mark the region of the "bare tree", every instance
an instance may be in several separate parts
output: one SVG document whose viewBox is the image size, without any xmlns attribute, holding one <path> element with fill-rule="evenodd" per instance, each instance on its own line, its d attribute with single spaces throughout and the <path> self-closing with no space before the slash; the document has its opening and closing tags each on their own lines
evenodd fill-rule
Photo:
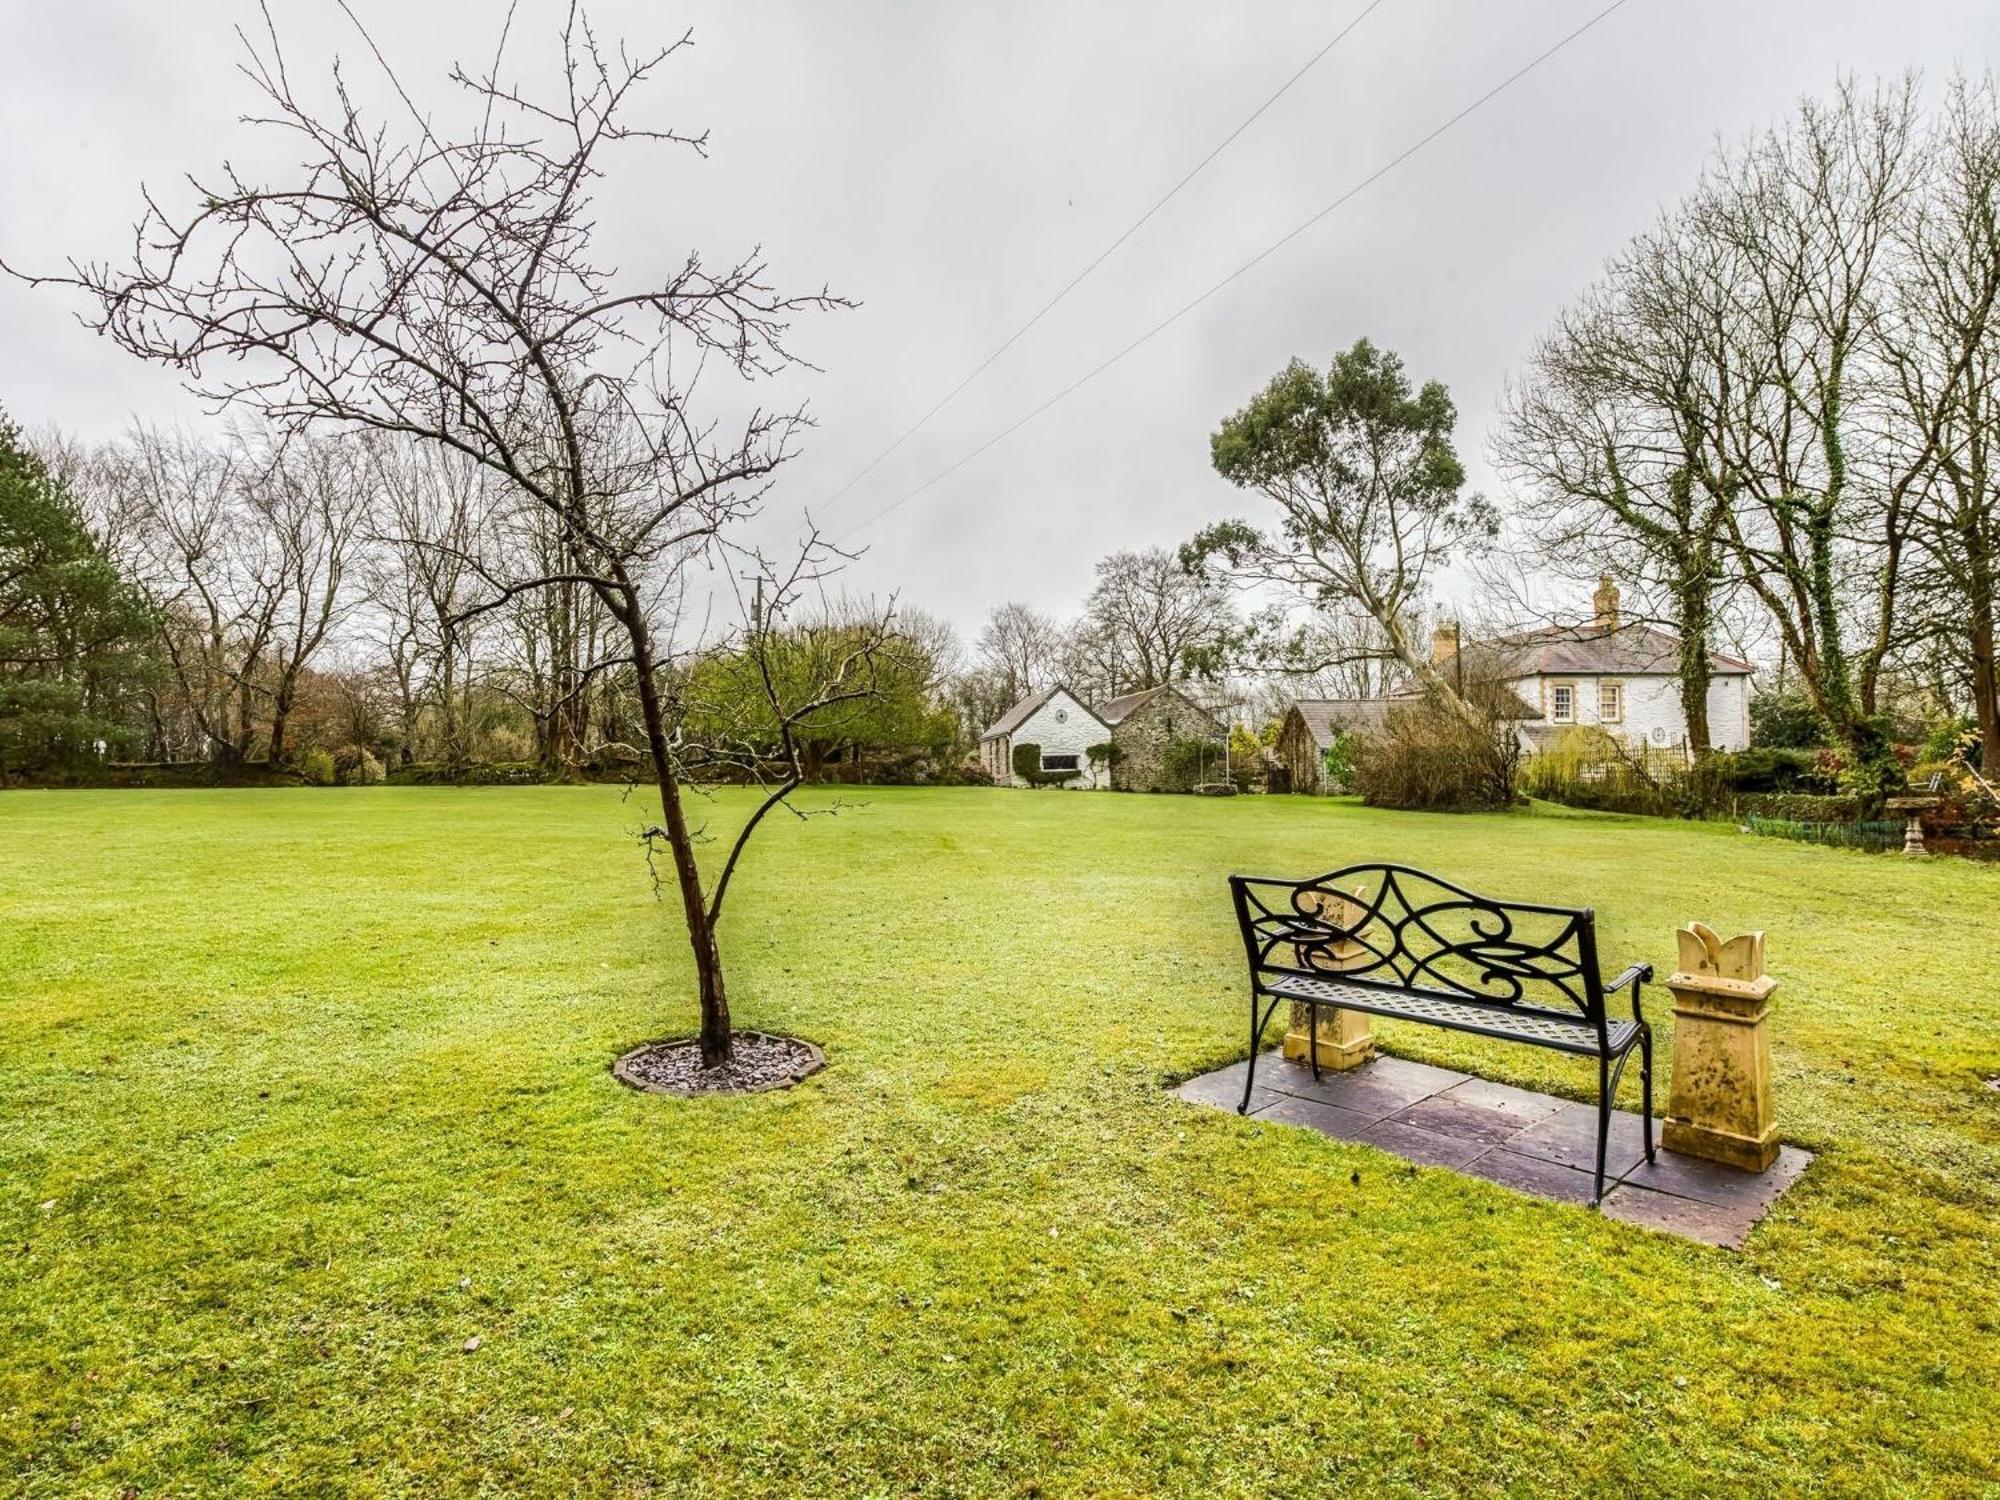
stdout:
<svg viewBox="0 0 2000 1500">
<path fill-rule="evenodd" d="M 490 470 L 453 449 L 401 438 L 371 444 L 381 498 L 370 590 L 385 617 L 382 644 L 398 686 L 405 756 L 415 755 L 419 709 L 428 705 L 437 715 L 437 744 L 443 764 L 456 772 L 471 758 L 470 704 L 476 654 L 476 626 L 458 618 L 479 597 L 494 509 Z"/>
<path fill-rule="evenodd" d="M 1917 206 L 1900 224 L 1897 286 L 1879 325 L 1886 375 L 1885 441 L 1901 451 L 1896 471 L 1916 475 L 1906 517 L 1912 548 L 1906 612 L 1918 636 L 1919 675 L 1942 702 L 1954 698 L 1947 672 L 1963 679 L 1987 767 L 2000 766 L 2000 597 L 2000 453 L 2000 188 L 2000 104 L 1990 77 L 1955 81 L 1928 143 L 1926 181 Z"/>
<path fill-rule="evenodd" d="M 301 97 L 272 27 L 245 43 L 245 72 L 262 97 L 257 125 L 289 142 L 301 165 L 271 180 L 252 180 L 227 164 L 179 211 L 149 194 L 129 264 L 75 264 L 59 280 L 95 299 L 94 325 L 137 356 L 177 367 L 199 394 L 262 413 L 286 431 L 324 424 L 406 435 L 465 455 L 546 514 L 564 544 L 560 569 L 493 580 L 492 605 L 547 587 L 586 589 L 621 629 L 615 656 L 635 677 L 662 822 L 647 837 L 666 848 L 698 979 L 703 1063 L 715 1067 L 732 1056 L 732 1031 L 716 932 L 739 844 L 712 892 L 705 885 L 683 801 L 674 745 L 673 638 L 662 633 L 654 611 L 687 591 L 689 571 L 756 511 L 803 425 L 803 413 L 751 409 L 738 422 L 698 418 L 690 400 L 703 364 L 752 381 L 792 366 L 786 327 L 796 314 L 838 305 L 826 292 L 794 297 L 771 289 L 757 253 L 715 268 L 692 252 L 662 278 L 618 288 L 594 254 L 594 187 L 613 151 L 652 142 L 701 153 L 703 138 L 628 123 L 633 97 L 690 39 L 641 55 L 603 45 L 573 8 L 555 54 L 561 79 L 546 98 L 501 81 L 501 44 L 484 73 L 451 70 L 464 107 L 455 126 L 435 101 L 419 107 L 384 61 L 381 69 L 407 116 L 399 125 L 365 116 L 336 68 L 325 104 Z M 827 550 L 813 538 L 801 574 L 823 567 Z"/>
<path fill-rule="evenodd" d="M 1742 581 L 1768 608 L 1792 663 L 1823 716 L 1859 763 L 1880 763 L 1885 747 L 1873 720 L 1878 675 L 1892 648 L 1910 489 L 1926 467 L 1920 456 L 1872 451 L 1867 420 L 1877 320 L 1901 220 L 1910 208 L 1918 163 L 1912 144 L 1915 85 L 1908 79 L 1866 95 L 1850 81 L 1829 105 L 1807 101 L 1790 122 L 1722 161 L 1690 206 L 1687 225 L 1730 257 L 1729 353 L 1704 418 L 1711 482 L 1729 494 L 1725 534 Z"/>
<path fill-rule="evenodd" d="M 274 539 L 248 524 L 242 501 L 241 453 L 182 432 L 139 427 L 105 459 L 103 509 L 115 512 L 126 568 L 147 594 L 161 623 L 161 643 L 177 689 L 171 712 L 187 717 L 199 748 L 225 772 L 249 760 L 258 726 L 257 685 L 277 631 L 288 584 L 282 551 Z"/>
<path fill-rule="evenodd" d="M 1175 553 L 1161 546 L 1146 550 L 1114 552 L 1096 564 L 1096 582 L 1086 602 L 1082 630 L 1103 642 L 1098 654 L 1105 660 L 1115 693 L 1156 687 L 1187 675 L 1212 675 L 1220 669 L 1223 644 L 1236 620 L 1227 590 L 1215 580 L 1184 569 Z"/>
<path fill-rule="evenodd" d="M 1705 457 L 1705 417 L 1726 377 L 1727 254 L 1701 237 L 1681 233 L 1670 217 L 1612 261 L 1603 280 L 1562 316 L 1531 357 L 1525 379 L 1510 392 L 1494 456 L 1519 498 L 1522 540 L 1544 569 L 1579 582 L 1607 572 L 1629 583 L 1622 616 L 1627 625 L 1656 619 L 1677 634 L 1679 691 L 1690 746 L 1697 755 L 1709 751 L 1708 699 L 1717 601 L 1726 577 L 1724 544 L 1731 493 Z"/>
<path fill-rule="evenodd" d="M 997 676 L 1010 703 L 1053 682 L 1063 651 L 1065 632 L 1051 616 L 1019 602 L 1008 602 L 992 610 L 974 648 L 980 665 Z"/>
<path fill-rule="evenodd" d="M 267 650 L 267 680 L 257 684 L 270 698 L 268 757 L 273 765 L 285 763 L 288 755 L 287 729 L 302 673 L 359 602 L 359 592 L 349 574 L 374 501 L 373 470 L 363 446 L 352 438 L 302 434 L 271 444 L 240 467 L 250 530 L 275 544 L 279 584 Z"/>
</svg>

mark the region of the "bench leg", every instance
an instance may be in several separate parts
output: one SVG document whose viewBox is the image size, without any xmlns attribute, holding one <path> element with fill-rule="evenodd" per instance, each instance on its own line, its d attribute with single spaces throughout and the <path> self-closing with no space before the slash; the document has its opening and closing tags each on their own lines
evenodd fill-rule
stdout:
<svg viewBox="0 0 2000 1500">
<path fill-rule="evenodd" d="M 1308 1055 L 1310 1060 L 1312 1075 L 1316 1082 L 1320 1080 L 1321 1075 L 1319 1055 L 1319 1035 L 1317 1023 L 1317 1002 L 1308 1001 Z"/>
<path fill-rule="evenodd" d="M 1600 1069 L 1600 1092 L 1594 1190 L 1589 1206 L 1595 1208 L 1600 1204 L 1604 1194 L 1608 1137 L 1612 1112 L 1612 1102 L 1609 1058 L 1601 1055 L 1599 1059 Z"/>
<path fill-rule="evenodd" d="M 1650 1164 L 1656 1162 L 1653 1111 L 1652 1080 L 1653 1047 L 1650 1027 L 1641 1025 L 1640 1040 L 1642 1059 L 1641 1081 L 1644 1117 L 1643 1132 L 1645 1159 Z"/>
<path fill-rule="evenodd" d="M 1238 1114 L 1247 1114 L 1254 1087 L 1255 1066 L 1263 1032 L 1278 1004 L 1276 997 L 1263 1010 L 1260 1019 L 1258 991 L 1253 987 L 1250 999 L 1250 1037 L 1245 1089 L 1238 1110 Z"/>
</svg>

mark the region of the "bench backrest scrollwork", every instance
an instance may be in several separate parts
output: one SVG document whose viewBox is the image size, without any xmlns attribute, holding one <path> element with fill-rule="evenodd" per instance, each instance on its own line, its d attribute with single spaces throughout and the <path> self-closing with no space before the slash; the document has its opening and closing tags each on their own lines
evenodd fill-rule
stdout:
<svg viewBox="0 0 2000 1500">
<path fill-rule="evenodd" d="M 1505 901 L 1483 896 L 1412 867 L 1388 863 L 1356 864 L 1302 881 L 1232 875 L 1232 892 L 1251 968 L 1264 974 L 1326 976 L 1378 988 L 1418 991 L 1499 1006 L 1519 1005 L 1578 1013 L 1603 1031 L 1605 1011 L 1591 909 Z"/>
</svg>

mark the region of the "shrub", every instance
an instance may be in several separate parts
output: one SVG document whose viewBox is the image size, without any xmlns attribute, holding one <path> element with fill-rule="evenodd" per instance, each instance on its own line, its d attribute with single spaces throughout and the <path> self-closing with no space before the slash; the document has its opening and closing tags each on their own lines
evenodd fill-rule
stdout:
<svg viewBox="0 0 2000 1500">
<path fill-rule="evenodd" d="M 1012 753 L 1012 765 L 1015 775 L 1033 787 L 1058 786 L 1076 778 L 1081 774 L 1080 768 L 1064 771 L 1051 771 L 1042 769 L 1042 750 L 1038 743 L 1025 742 L 1014 746 Z"/>
<path fill-rule="evenodd" d="M 300 756 L 297 763 L 298 774 L 304 784 L 314 786 L 331 786 L 336 783 L 337 773 L 333 756 L 323 749 L 312 749 Z"/>
<path fill-rule="evenodd" d="M 1813 749 L 1831 744 L 1832 737 L 1828 726 L 1806 693 L 1796 688 L 1777 692 L 1756 694 L 1750 701 L 1751 741 L 1754 748 Z"/>
<path fill-rule="evenodd" d="M 1839 823 L 1861 821 L 1873 809 L 1868 799 L 1850 794 L 1779 793 L 1749 794 L 1738 799 L 1737 808 L 1744 817 L 1803 823 Z"/>
<path fill-rule="evenodd" d="M 1509 807 L 1518 800 L 1516 785 L 1521 750 L 1511 721 L 1477 708 L 1471 716 L 1442 698 L 1428 698 L 1389 711 L 1381 731 L 1360 740 L 1355 765 L 1355 785 L 1368 805 L 1407 809 L 1466 811 Z"/>
<path fill-rule="evenodd" d="M 382 764 L 367 747 L 357 744 L 347 744 L 333 753 L 332 759 L 337 783 L 341 785 L 373 785 L 382 783 L 386 777 Z"/>
<path fill-rule="evenodd" d="M 1981 743 L 1980 734 L 1969 717 L 1959 716 L 1942 720 L 1930 728 L 1919 750 L 1919 760 L 1928 763 L 1943 763 L 1962 757 L 1975 766 L 1979 764 Z"/>
<path fill-rule="evenodd" d="M 1326 791 L 1338 793 L 1352 792 L 1355 784 L 1355 766 L 1361 737 L 1353 731 L 1335 730 L 1331 743 L 1323 753 L 1323 775 Z"/>
<path fill-rule="evenodd" d="M 987 767 L 976 761 L 966 761 L 949 772 L 940 771 L 937 784 L 944 785 L 992 786 L 995 778 Z"/>
</svg>

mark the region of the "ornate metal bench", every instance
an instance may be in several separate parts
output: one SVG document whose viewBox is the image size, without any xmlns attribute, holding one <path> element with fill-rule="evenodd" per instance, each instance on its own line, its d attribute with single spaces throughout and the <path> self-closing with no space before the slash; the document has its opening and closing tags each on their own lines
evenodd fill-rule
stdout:
<svg viewBox="0 0 2000 1500">
<path fill-rule="evenodd" d="M 1652 1036 L 1640 1006 L 1640 985 L 1654 976 L 1651 965 L 1634 964 L 1606 985 L 1599 976 L 1593 910 L 1494 900 L 1405 865 L 1370 862 L 1301 881 L 1232 875 L 1230 884 L 1252 976 L 1250 1067 L 1240 1112 L 1248 1110 L 1261 1037 L 1280 1000 L 1306 1006 L 1313 1076 L 1319 1077 L 1319 1007 L 1357 1011 L 1597 1058 L 1599 1079 L 1594 1205 L 1603 1196 L 1607 1142 L 1617 1084 L 1634 1048 L 1640 1052 L 1646 1159 L 1655 1160 L 1651 1090 Z M 1609 1017 L 1606 996 L 1629 988 L 1631 1019 Z"/>
</svg>

